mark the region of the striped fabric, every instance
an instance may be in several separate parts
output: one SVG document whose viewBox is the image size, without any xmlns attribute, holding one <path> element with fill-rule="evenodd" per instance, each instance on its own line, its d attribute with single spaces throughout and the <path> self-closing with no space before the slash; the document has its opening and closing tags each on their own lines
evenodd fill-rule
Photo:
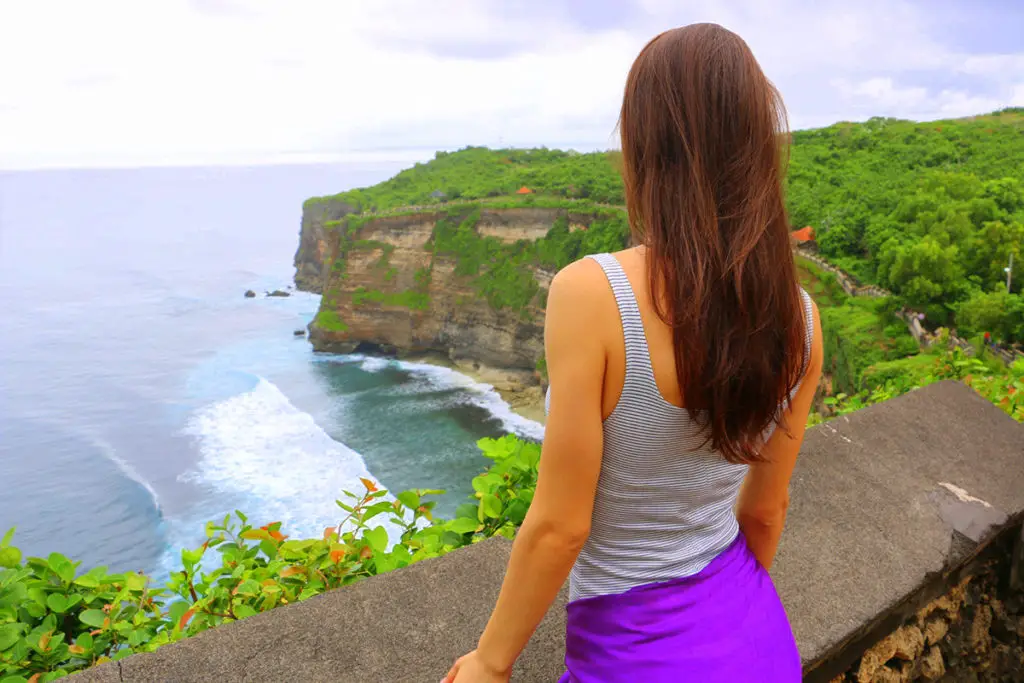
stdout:
<svg viewBox="0 0 1024 683">
<path fill-rule="evenodd" d="M 637 301 L 627 278 L 615 256 L 604 254 L 592 256 L 603 268 L 616 298 L 625 338 L 626 368 L 624 385 L 619 403 L 603 425 L 604 450 L 589 538 L 570 572 L 570 600 L 621 593 L 638 586 L 698 574 L 735 540 L 740 530 L 733 509 L 747 466 L 730 463 L 706 447 L 695 450 L 705 440 L 686 411 L 665 401 L 657 388 Z M 805 307 L 808 349 L 813 332 L 810 297 L 801 289 Z"/>
</svg>

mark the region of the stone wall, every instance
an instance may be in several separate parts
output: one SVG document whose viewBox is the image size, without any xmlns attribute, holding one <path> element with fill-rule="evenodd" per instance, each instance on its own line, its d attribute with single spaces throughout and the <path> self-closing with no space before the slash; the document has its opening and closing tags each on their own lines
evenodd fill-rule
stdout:
<svg viewBox="0 0 1024 683">
<path fill-rule="evenodd" d="M 831 264 L 811 250 L 803 246 L 795 250 L 801 257 L 813 263 L 823 270 L 835 275 L 840 285 L 849 296 L 860 296 L 877 297 L 890 296 L 891 292 L 875 285 L 863 285 L 853 276 Z"/>
<path fill-rule="evenodd" d="M 950 590 L 918 610 L 889 635 L 874 645 L 845 673 L 833 679 L 830 683 L 908 683 L 945 681 L 949 683 L 1000 683 L 1008 681 L 1024 681 L 1024 591 L 1010 580 L 1014 540 L 1020 545 L 1020 529 L 1014 529 L 972 564 L 964 577 L 952 582 Z"/>
</svg>

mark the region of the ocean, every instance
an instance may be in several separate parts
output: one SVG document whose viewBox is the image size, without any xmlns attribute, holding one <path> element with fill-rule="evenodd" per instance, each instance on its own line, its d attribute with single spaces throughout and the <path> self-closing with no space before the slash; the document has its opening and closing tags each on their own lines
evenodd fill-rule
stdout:
<svg viewBox="0 0 1024 683">
<path fill-rule="evenodd" d="M 477 439 L 511 433 L 539 439 L 542 426 L 513 414 L 493 390 L 447 368 L 366 357 L 313 354 L 306 339 L 293 335 L 312 319 L 320 297 L 296 291 L 288 298 L 267 298 L 263 292 L 290 287 L 304 198 L 374 183 L 394 175 L 404 164 L 375 163 L 356 166 L 295 166 L 0 172 L 0 505 L 0 534 L 16 526 L 14 543 L 29 555 L 65 554 L 87 566 L 147 571 L 160 581 L 179 564 L 180 549 L 202 543 L 204 524 L 238 508 L 259 524 L 278 521 L 291 537 L 316 536 L 340 519 L 336 501 L 344 489 L 360 491 L 359 477 L 371 477 L 393 492 L 415 487 L 447 489 L 436 510 L 449 516 L 471 491 L 470 480 L 488 464 L 475 447 Z M 260 293 L 256 299 L 243 298 L 247 288 Z"/>
</svg>

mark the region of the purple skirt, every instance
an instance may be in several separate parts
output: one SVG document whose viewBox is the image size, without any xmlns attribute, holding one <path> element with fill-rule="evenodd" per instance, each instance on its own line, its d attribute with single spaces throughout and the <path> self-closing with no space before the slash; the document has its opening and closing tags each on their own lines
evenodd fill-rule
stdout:
<svg viewBox="0 0 1024 683">
<path fill-rule="evenodd" d="M 639 586 L 620 594 L 596 596 L 573 601 L 567 606 L 566 671 L 558 683 L 672 682 L 731 683 L 799 683 L 802 677 L 800 656 L 785 612 L 768 572 L 760 565 L 740 533 L 735 541 L 697 575 Z"/>
</svg>

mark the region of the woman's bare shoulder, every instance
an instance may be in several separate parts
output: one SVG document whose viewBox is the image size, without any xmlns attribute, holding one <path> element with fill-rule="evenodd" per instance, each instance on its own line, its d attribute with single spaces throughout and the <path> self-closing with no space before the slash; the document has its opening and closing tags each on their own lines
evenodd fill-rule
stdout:
<svg viewBox="0 0 1024 683">
<path fill-rule="evenodd" d="M 552 280 L 548 291 L 547 302 L 548 311 L 563 315 L 567 313 L 577 320 L 600 316 L 607 312 L 610 307 L 615 309 L 615 301 L 611 288 L 600 264 L 592 258 L 583 258 L 568 265 L 558 272 Z"/>
</svg>

